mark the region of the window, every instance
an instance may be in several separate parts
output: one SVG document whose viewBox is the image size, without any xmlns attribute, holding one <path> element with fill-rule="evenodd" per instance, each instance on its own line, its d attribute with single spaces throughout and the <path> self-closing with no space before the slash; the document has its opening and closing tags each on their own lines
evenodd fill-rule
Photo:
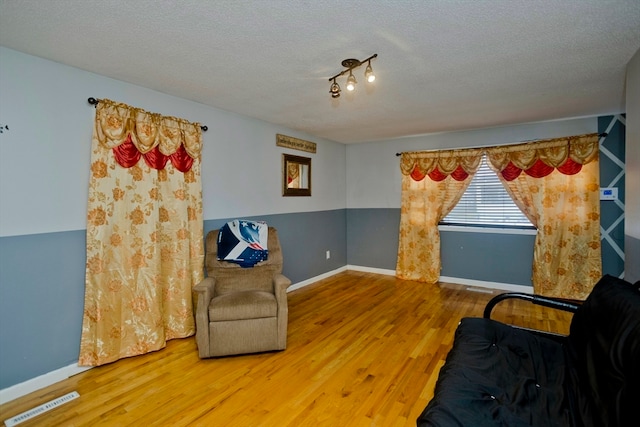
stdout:
<svg viewBox="0 0 640 427">
<path fill-rule="evenodd" d="M 516 205 L 504 188 L 497 175 L 488 167 L 486 156 L 483 156 L 481 164 L 469 186 L 456 206 L 439 224 L 444 225 L 487 226 L 496 227 L 525 228 L 534 228 L 532 224 Z"/>
</svg>

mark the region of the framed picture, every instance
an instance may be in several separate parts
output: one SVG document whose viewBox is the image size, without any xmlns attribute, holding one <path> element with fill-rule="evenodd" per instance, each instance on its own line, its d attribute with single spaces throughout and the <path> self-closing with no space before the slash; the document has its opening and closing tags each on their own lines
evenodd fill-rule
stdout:
<svg viewBox="0 0 640 427">
<path fill-rule="evenodd" d="M 311 158 L 303 157 L 287 154 L 283 154 L 282 161 L 283 191 L 283 196 L 311 196 Z"/>
</svg>

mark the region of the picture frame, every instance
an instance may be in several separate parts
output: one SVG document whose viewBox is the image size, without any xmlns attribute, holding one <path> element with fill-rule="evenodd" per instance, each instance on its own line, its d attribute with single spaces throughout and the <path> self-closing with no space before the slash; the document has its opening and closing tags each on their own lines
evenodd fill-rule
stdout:
<svg viewBox="0 0 640 427">
<path fill-rule="evenodd" d="M 282 195 L 286 197 L 291 196 L 311 196 L 311 158 L 292 155 L 283 153 L 282 156 Z"/>
</svg>

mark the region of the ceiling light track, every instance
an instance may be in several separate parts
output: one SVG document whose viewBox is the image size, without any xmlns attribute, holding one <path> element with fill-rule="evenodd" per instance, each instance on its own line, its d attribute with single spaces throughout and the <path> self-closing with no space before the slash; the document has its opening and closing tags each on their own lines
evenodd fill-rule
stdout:
<svg viewBox="0 0 640 427">
<path fill-rule="evenodd" d="M 351 58 L 343 60 L 341 63 L 346 69 L 328 79 L 331 82 L 330 91 L 332 98 L 339 98 L 341 93 L 341 88 L 337 81 L 338 78 L 348 73 L 349 75 L 347 79 L 346 86 L 347 90 L 351 91 L 355 90 L 357 82 L 355 77 L 352 71 L 357 68 L 366 63 L 367 65 L 365 72 L 365 78 L 368 83 L 372 83 L 375 79 L 375 75 L 373 72 L 371 65 L 371 60 L 378 57 L 377 53 L 361 61 L 360 60 Z"/>
</svg>

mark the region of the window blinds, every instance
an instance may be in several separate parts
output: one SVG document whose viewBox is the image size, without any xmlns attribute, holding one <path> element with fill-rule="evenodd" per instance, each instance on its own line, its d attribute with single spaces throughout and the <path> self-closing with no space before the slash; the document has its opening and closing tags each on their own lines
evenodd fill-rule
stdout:
<svg viewBox="0 0 640 427">
<path fill-rule="evenodd" d="M 469 186 L 456 206 L 440 223 L 444 225 L 465 225 L 532 228 L 532 224 L 515 204 L 504 188 L 497 175 L 489 168 L 485 154 L 479 168 Z"/>
</svg>

